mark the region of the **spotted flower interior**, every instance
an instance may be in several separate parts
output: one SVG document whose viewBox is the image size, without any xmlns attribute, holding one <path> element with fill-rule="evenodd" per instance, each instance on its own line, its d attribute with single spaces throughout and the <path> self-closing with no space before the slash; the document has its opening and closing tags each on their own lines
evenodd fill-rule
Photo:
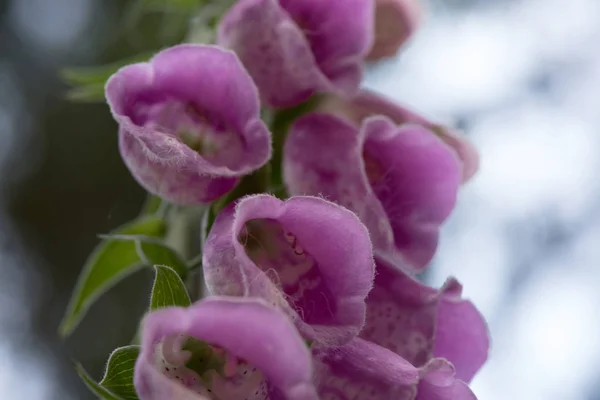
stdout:
<svg viewBox="0 0 600 400">
<path fill-rule="evenodd" d="M 194 392 L 215 400 L 259 400 L 266 399 L 268 394 L 266 381 L 260 371 L 243 360 L 215 345 L 211 345 L 189 336 L 183 335 L 172 335 L 167 337 L 155 347 L 155 358 L 156 368 L 162 372 L 167 378 L 177 381 L 188 389 Z"/>
<path fill-rule="evenodd" d="M 316 261 L 304 248 L 293 232 L 288 231 L 277 221 L 273 219 L 254 219 L 245 223 L 243 231 L 239 233 L 238 240 L 243 244 L 247 255 L 271 280 L 283 293 L 285 298 L 293 309 L 301 316 L 302 320 L 309 324 L 327 324 L 336 313 L 336 300 L 320 270 Z"/>
</svg>

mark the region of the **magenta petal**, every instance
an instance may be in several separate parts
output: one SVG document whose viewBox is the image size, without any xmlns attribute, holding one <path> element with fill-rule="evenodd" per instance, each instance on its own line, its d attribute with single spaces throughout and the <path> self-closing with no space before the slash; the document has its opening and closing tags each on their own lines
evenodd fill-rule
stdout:
<svg viewBox="0 0 600 400">
<path fill-rule="evenodd" d="M 351 340 L 363 326 L 365 314 L 365 298 L 371 288 L 374 271 L 371 245 L 366 228 L 353 213 L 339 206 L 316 197 L 293 197 L 285 202 L 267 195 L 257 195 L 241 199 L 237 204 L 222 211 L 216 219 L 205 244 L 203 259 L 206 282 L 209 290 L 212 294 L 260 297 L 282 308 L 295 320 L 300 331 L 308 338 L 322 344 L 339 345 Z"/>
<path fill-rule="evenodd" d="M 409 363 L 390 351 L 374 344 L 360 339 L 356 339 L 342 347 L 331 349 L 317 349 L 313 351 L 315 362 L 315 379 L 320 398 L 324 400 L 334 399 L 339 400 L 410 400 L 414 399 L 419 378 L 419 371 Z"/>
<path fill-rule="evenodd" d="M 448 216 L 454 205 L 460 180 L 460 167 L 453 151 L 432 132 L 418 125 L 396 126 L 383 117 L 373 117 L 366 120 L 360 130 L 341 119 L 328 114 L 310 114 L 299 119 L 292 125 L 284 150 L 284 179 L 291 195 L 319 194 L 356 212 L 368 228 L 376 250 L 392 254 L 406 263 L 409 267 L 419 270 L 431 260 L 437 246 L 439 227 Z"/>
<path fill-rule="evenodd" d="M 240 0 L 227 12 L 220 22 L 218 30 L 218 44 L 235 50 L 259 87 L 263 102 L 275 107 L 287 107 L 295 105 L 306 99 L 315 92 L 332 91 L 354 95 L 362 79 L 362 62 L 372 43 L 373 15 L 373 0 L 332 0 L 327 2 L 310 0 L 281 1 L 273 0 Z"/>
<path fill-rule="evenodd" d="M 212 398 L 211 393 L 233 400 L 241 400 L 260 391 L 265 395 L 252 397 L 256 399 L 272 399 L 317 400 L 312 382 L 312 371 L 310 354 L 304 342 L 286 316 L 257 299 L 208 298 L 187 308 L 168 308 L 151 313 L 143 321 L 141 352 L 135 367 L 135 384 L 140 400 L 187 399 L 200 400 L 205 398 L 201 395 Z M 165 362 L 181 365 L 189 355 L 180 350 L 171 350 L 171 346 L 182 336 L 194 338 L 222 350 L 241 362 L 229 377 L 221 377 L 214 370 L 210 389 L 205 381 L 207 376 L 201 377 L 182 365 L 178 371 L 173 371 L 176 367 L 162 369 L 157 363 L 157 346 L 161 346 Z M 255 368 L 248 369 L 245 364 Z"/>
<path fill-rule="evenodd" d="M 179 45 L 159 52 L 149 62 L 126 66 L 111 77 L 106 86 L 106 96 L 113 115 L 119 124 L 120 150 L 126 164 L 139 183 L 149 191 L 171 202 L 182 204 L 195 204 L 211 202 L 233 188 L 240 177 L 257 169 L 269 160 L 271 152 L 270 133 L 260 118 L 260 107 L 256 86 L 235 55 L 231 52 L 213 46 L 197 45 Z"/>
<path fill-rule="evenodd" d="M 376 257 L 377 271 L 374 286 L 367 299 L 367 319 L 360 337 L 390 349 L 418 367 L 427 364 L 432 357 L 444 357 L 455 365 L 457 378 L 468 382 L 487 359 L 489 344 L 489 338 L 485 320 L 470 301 L 461 299 L 461 286 L 455 279 L 449 279 L 440 291 L 420 283 L 381 257 Z"/>
<path fill-rule="evenodd" d="M 418 387 L 418 393 L 415 400 L 477 400 L 477 398 L 467 385 L 462 381 L 456 378 L 453 366 L 446 360 L 437 358 L 430 361 L 421 371 L 421 380 Z"/>
<path fill-rule="evenodd" d="M 362 128 L 365 139 L 363 150 L 363 158 L 367 166 L 367 173 L 371 186 L 382 204 L 391 223 L 396 247 L 410 263 L 418 267 L 427 265 L 433 256 L 437 247 L 439 229 L 454 207 L 460 182 L 460 166 L 454 152 L 429 130 L 417 125 L 406 125 L 399 128 L 388 120 L 381 117 L 371 117 L 364 122 Z"/>
</svg>

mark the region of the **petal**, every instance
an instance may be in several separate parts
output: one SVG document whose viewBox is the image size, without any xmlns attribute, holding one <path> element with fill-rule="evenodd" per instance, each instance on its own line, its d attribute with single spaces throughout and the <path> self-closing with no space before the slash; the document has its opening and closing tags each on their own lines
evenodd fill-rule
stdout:
<svg viewBox="0 0 600 400">
<path fill-rule="evenodd" d="M 489 346 L 489 338 L 485 321 L 481 315 L 470 301 L 461 299 L 461 285 L 451 277 L 439 291 L 417 281 L 379 255 L 376 259 L 377 271 L 374 286 L 367 299 L 367 319 L 360 337 L 392 350 L 416 366 L 423 366 L 433 357 L 443 357 L 455 364 L 457 378 L 468 382 L 486 360 Z"/>
<path fill-rule="evenodd" d="M 326 97 L 319 107 L 321 111 L 331 113 L 348 119 L 358 126 L 369 116 L 378 115 L 386 116 L 399 125 L 408 124 L 417 124 L 426 127 L 434 132 L 449 146 L 455 151 L 462 164 L 462 182 L 467 182 L 477 171 L 479 167 L 479 157 L 476 148 L 469 142 L 465 136 L 456 131 L 430 121 L 413 111 L 403 106 L 397 104 L 374 92 L 367 90 L 362 90 L 358 95 L 349 100 L 333 96 Z"/>
<path fill-rule="evenodd" d="M 454 209 L 461 177 L 460 165 L 453 151 L 431 131 L 419 125 L 405 125 L 398 128 L 395 124 L 383 117 L 369 117 L 363 124 L 362 130 L 365 137 L 363 156 L 369 167 L 367 173 L 371 186 L 382 204 L 390 221 L 394 234 L 395 245 L 411 264 L 418 268 L 427 265 L 432 258 L 437 247 L 440 226 Z"/>
<path fill-rule="evenodd" d="M 135 385 L 141 400 L 175 398 L 175 393 L 190 393 L 186 399 L 202 399 L 189 391 L 183 389 L 183 385 L 165 378 L 154 365 L 154 353 L 157 344 L 174 335 L 186 335 L 219 347 L 254 366 L 265 376 L 271 386 L 290 399 L 304 400 L 317 399 L 311 381 L 312 375 L 310 354 L 304 342 L 286 316 L 275 309 L 258 300 L 223 298 L 208 298 L 187 308 L 167 308 L 149 314 L 143 321 L 142 348 L 135 369 Z"/>
<path fill-rule="evenodd" d="M 291 195 L 321 195 L 355 212 L 369 229 L 372 242 L 376 249 L 387 249 L 393 246 L 393 235 L 391 226 L 383 208 L 368 182 L 362 157 L 363 140 L 356 128 L 340 119 L 329 115 L 313 113 L 299 119 L 291 127 L 284 149 L 284 180 Z"/>
<path fill-rule="evenodd" d="M 259 117 L 260 108 L 257 90 L 251 78 L 233 53 L 213 46 L 197 45 L 178 45 L 160 52 L 147 63 L 134 64 L 123 68 L 110 78 L 106 87 L 106 96 L 114 117 L 120 125 L 120 149 L 126 164 L 134 176 L 147 190 L 175 203 L 190 204 L 210 202 L 231 189 L 241 175 L 248 174 L 268 161 L 271 152 L 270 133 Z M 191 133 L 194 146 L 186 141 Z"/>
<path fill-rule="evenodd" d="M 317 90 L 325 90 L 328 84 L 327 80 L 317 65 L 310 47 L 301 29 L 279 5 L 276 0 L 240 0 L 223 16 L 218 28 L 218 43 L 236 52 L 259 87 L 262 101 L 274 107 L 286 107 L 295 105 L 305 100 Z"/>
<path fill-rule="evenodd" d="M 338 345 L 346 342 L 358 334 L 364 322 L 365 308 L 364 300 L 371 287 L 374 271 L 371 245 L 366 228 L 352 212 L 319 198 L 311 197 L 293 197 L 285 202 L 267 195 L 257 195 L 244 198 L 234 206 L 223 210 L 216 219 L 206 241 L 203 259 L 206 282 L 211 293 L 260 297 L 284 309 L 297 323 L 299 329 L 306 337 L 323 344 Z"/>
<path fill-rule="evenodd" d="M 420 23 L 421 17 L 421 6 L 419 1 L 415 0 L 376 0 L 375 17 L 375 38 L 374 43 L 368 58 L 370 60 L 376 60 L 395 55 L 398 50 L 414 33 Z"/>
<path fill-rule="evenodd" d="M 381 257 L 376 257 L 377 273 L 375 279 L 374 286 L 367 299 L 367 319 L 360 337 L 384 347 L 396 353 L 417 367 L 422 366 L 431 358 L 435 336 L 438 301 L 439 297 L 437 291 L 420 283 Z"/>
<path fill-rule="evenodd" d="M 315 362 L 315 379 L 321 400 L 413 400 L 416 392 L 416 388 L 419 378 L 419 371 L 409 363 L 390 351 L 374 344 L 360 339 L 356 339 L 342 347 L 331 349 L 317 349 L 313 351 Z"/>
<path fill-rule="evenodd" d="M 476 396 L 465 383 L 455 378 L 454 368 L 447 360 L 437 358 L 433 360 L 424 367 L 421 371 L 422 378 L 419 384 L 416 400 L 477 400 Z"/>
</svg>

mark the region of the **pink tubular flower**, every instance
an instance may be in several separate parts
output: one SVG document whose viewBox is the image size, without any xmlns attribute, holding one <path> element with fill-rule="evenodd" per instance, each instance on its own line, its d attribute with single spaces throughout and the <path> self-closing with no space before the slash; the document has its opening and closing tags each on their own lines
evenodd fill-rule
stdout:
<svg viewBox="0 0 600 400">
<path fill-rule="evenodd" d="M 365 318 L 365 298 L 371 288 L 374 274 L 374 264 L 371 244 L 366 228 L 353 213 L 342 207 L 316 197 L 293 197 L 285 201 L 266 195 L 256 195 L 241 199 L 236 204 L 225 209 L 217 216 L 204 246 L 203 263 L 206 282 L 210 294 L 223 295 L 260 297 L 284 310 L 294 321 L 304 337 L 320 345 L 339 346 L 354 338 L 363 326 Z"/>
<path fill-rule="evenodd" d="M 187 308 L 167 308 L 153 312 L 144 319 L 142 326 L 141 352 L 136 363 L 134 382 L 140 400 L 246 400 L 319 400 L 312 382 L 312 366 L 310 352 L 293 325 L 283 313 L 259 300 L 235 298 L 207 298 Z"/>
<path fill-rule="evenodd" d="M 378 60 L 382 58 L 394 56 L 402 45 L 404 45 L 412 36 L 420 24 L 422 11 L 421 0 L 375 0 L 375 34 L 373 46 L 368 56 L 368 60 Z"/>
<path fill-rule="evenodd" d="M 462 135 L 458 132 L 446 127 L 432 122 L 405 107 L 399 105 L 374 92 L 366 90 L 361 90 L 358 95 L 351 99 L 344 99 L 333 96 L 326 97 L 321 103 L 319 109 L 324 112 L 330 113 L 347 119 L 358 126 L 368 117 L 376 115 L 382 115 L 389 118 L 399 125 L 408 124 L 416 124 L 421 125 L 433 131 L 449 146 L 455 151 L 461 162 L 462 170 L 462 180 L 464 184 L 474 176 L 479 167 L 479 157 L 476 148 Z"/>
<path fill-rule="evenodd" d="M 234 53 L 213 46 L 197 45 L 179 45 L 157 53 L 149 62 L 126 66 L 111 77 L 106 86 L 106 96 L 113 116 L 119 124 L 120 150 L 126 165 L 140 184 L 150 192 L 176 204 L 197 204 L 211 202 L 233 188 L 241 176 L 256 170 L 269 160 L 271 153 L 271 135 L 260 117 L 260 106 L 256 87 Z"/>
<path fill-rule="evenodd" d="M 364 59 L 372 45 L 373 39 L 374 5 L 372 0 L 239 0 L 221 20 L 218 30 L 218 43 L 236 52 L 260 89 L 262 102 L 274 107 L 288 107 L 298 104 L 316 92 L 335 92 L 352 96 L 357 90 L 362 78 Z"/>
<path fill-rule="evenodd" d="M 374 286 L 367 299 L 367 319 L 360 337 L 395 352 L 416 367 L 422 367 L 435 358 L 443 358 L 451 362 L 456 370 L 456 378 L 468 383 L 487 359 L 490 344 L 487 326 L 483 317 L 471 302 L 461 298 L 462 286 L 451 277 L 439 291 L 420 283 L 381 257 L 376 257 L 377 274 L 375 279 Z"/>
<path fill-rule="evenodd" d="M 360 129 L 342 119 L 331 115 L 314 113 L 302 117 L 292 125 L 284 150 L 284 180 L 291 195 L 320 195 L 354 211 L 368 228 L 375 251 L 390 254 L 416 271 L 427 265 L 433 256 L 438 243 L 439 227 L 449 215 L 454 206 L 460 181 L 460 164 L 454 152 L 431 131 L 421 126 L 409 124 L 398 127 L 395 123 L 384 117 L 371 117 L 365 120 Z"/>
</svg>

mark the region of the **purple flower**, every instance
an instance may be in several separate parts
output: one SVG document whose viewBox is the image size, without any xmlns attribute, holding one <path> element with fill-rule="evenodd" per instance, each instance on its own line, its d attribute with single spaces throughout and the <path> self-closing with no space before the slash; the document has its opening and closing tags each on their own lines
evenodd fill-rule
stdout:
<svg viewBox="0 0 600 400">
<path fill-rule="evenodd" d="M 487 327 L 484 319 L 472 303 L 461 298 L 461 285 L 453 278 L 449 279 L 439 291 L 420 283 L 381 257 L 376 257 L 377 273 L 373 288 L 367 299 L 367 319 L 360 337 L 395 352 L 416 367 L 421 367 L 437 357 L 446 359 L 453 364 L 458 379 L 468 383 L 487 359 L 490 342 Z"/>
<path fill-rule="evenodd" d="M 266 195 L 256 195 L 240 199 L 235 206 L 229 206 L 218 215 L 205 243 L 203 261 L 206 283 L 210 293 L 218 295 L 247 296 L 260 297 L 284 310 L 295 322 L 303 337 L 323 345 L 341 345 L 356 336 L 364 324 L 365 314 L 365 298 L 371 288 L 374 274 L 374 264 L 371 245 L 366 228 L 351 211 L 317 197 L 294 197 L 285 201 Z"/>
<path fill-rule="evenodd" d="M 259 88 L 263 102 L 274 107 L 286 107 L 298 104 L 316 92 L 334 92 L 352 96 L 359 87 L 363 71 L 363 62 L 373 43 L 374 0 L 239 0 L 228 12 L 221 21 L 218 30 L 218 43 L 235 51 L 251 74 Z"/>
<path fill-rule="evenodd" d="M 293 325 L 283 313 L 259 300 L 234 298 L 207 298 L 187 308 L 167 308 L 149 314 L 143 321 L 141 352 L 136 363 L 134 382 L 140 400 L 207 400 L 211 399 L 228 400 L 284 400 L 318 400 L 312 381 L 312 366 L 310 352 Z"/>
<path fill-rule="evenodd" d="M 455 378 L 452 365 L 443 359 L 434 359 L 422 368 L 417 368 L 396 354 L 375 344 L 360 339 L 356 339 L 344 346 L 336 349 L 313 349 L 315 368 L 315 383 L 321 400 L 476 400 L 475 396 L 465 383 Z"/>
<path fill-rule="evenodd" d="M 455 151 L 461 163 L 463 184 L 471 179 L 479 167 L 479 158 L 477 150 L 463 135 L 456 131 L 428 120 L 424 117 L 407 108 L 397 104 L 376 93 L 366 90 L 361 90 L 358 95 L 350 99 L 346 99 L 334 96 L 327 96 L 318 107 L 321 111 L 337 115 L 346 118 L 357 126 L 361 125 L 362 121 L 371 116 L 378 115 L 386 116 L 399 125 L 408 124 L 416 124 L 421 125 L 429 129 L 439 136 L 443 141 Z"/>
<path fill-rule="evenodd" d="M 402 45 L 404 45 L 412 36 L 420 23 L 422 11 L 422 7 L 419 0 L 375 0 L 376 7 L 375 16 L 375 36 L 373 46 L 368 56 L 368 60 L 378 60 L 382 58 L 394 56 Z"/>
<path fill-rule="evenodd" d="M 106 96 L 113 115 L 119 124 L 120 151 L 127 166 L 132 174 L 145 189 L 173 203 L 184 204 L 208 203 L 232 189 L 242 175 L 252 172 L 267 162 L 271 153 L 270 133 L 259 117 L 260 107 L 256 86 L 233 52 L 212 46 L 194 45 L 179 45 L 157 53 L 149 62 L 126 66 L 111 77 L 106 86 Z"/>
<path fill-rule="evenodd" d="M 360 129 L 338 117 L 331 115 L 314 113 L 302 117 L 292 125 L 284 150 L 284 179 L 291 195 L 319 194 L 355 212 L 368 228 L 375 251 L 387 253 L 400 260 L 415 270 L 424 267 L 432 258 L 438 243 L 439 227 L 449 215 L 454 206 L 461 177 L 460 164 L 454 152 L 431 131 L 419 125 L 404 125 L 399 127 L 385 117 L 371 117 L 365 120 Z"/>
</svg>

